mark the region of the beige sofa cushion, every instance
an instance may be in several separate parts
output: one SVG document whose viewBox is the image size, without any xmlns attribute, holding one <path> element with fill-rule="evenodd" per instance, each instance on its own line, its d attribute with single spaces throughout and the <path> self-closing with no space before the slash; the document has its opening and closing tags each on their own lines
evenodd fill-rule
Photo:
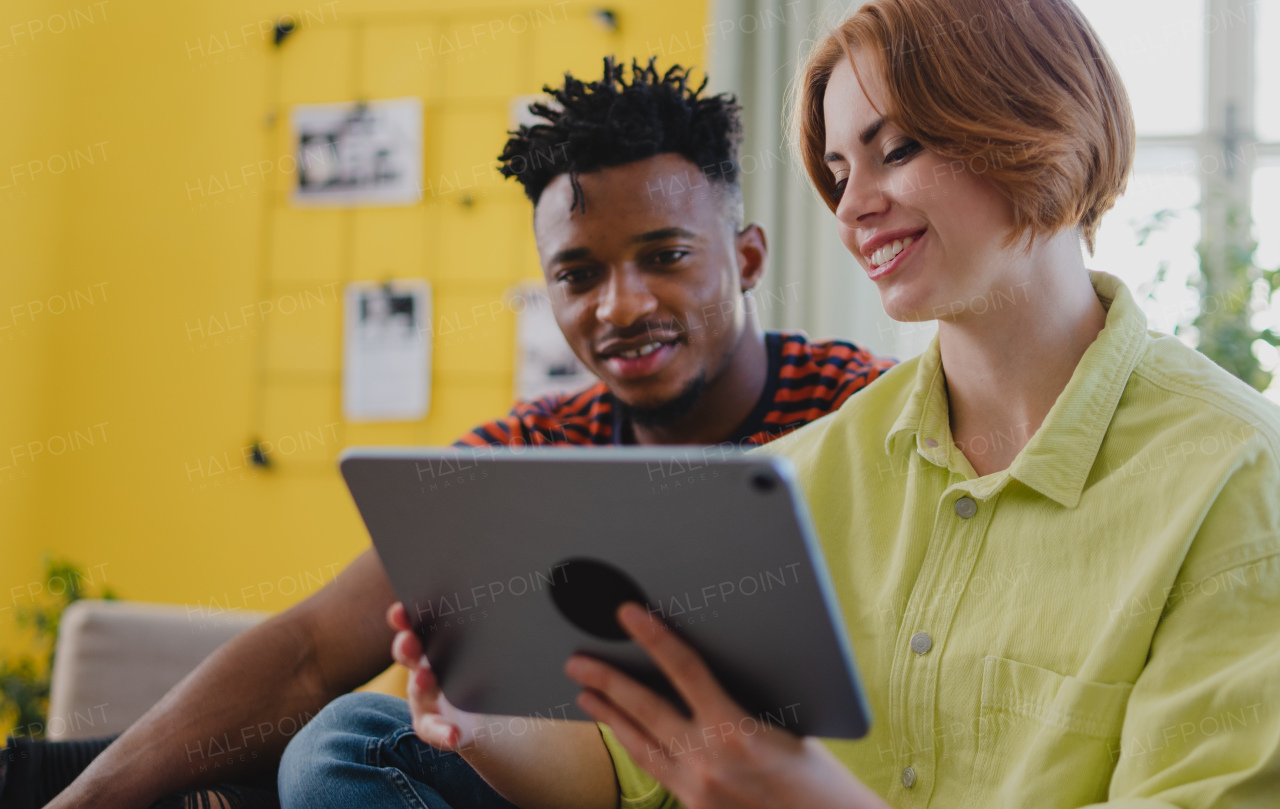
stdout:
<svg viewBox="0 0 1280 809">
<path fill-rule="evenodd" d="M 81 600 L 69 606 L 62 617 L 51 687 L 47 737 L 56 740 L 82 739 L 119 733 L 128 727 L 222 643 L 268 617 L 267 613 L 240 610 L 212 613 L 202 608 L 121 601 Z"/>
</svg>

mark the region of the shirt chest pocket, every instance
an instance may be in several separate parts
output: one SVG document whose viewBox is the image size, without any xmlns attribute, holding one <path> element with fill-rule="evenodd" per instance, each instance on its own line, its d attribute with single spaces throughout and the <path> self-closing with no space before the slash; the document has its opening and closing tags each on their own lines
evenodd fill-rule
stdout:
<svg viewBox="0 0 1280 809">
<path fill-rule="evenodd" d="M 977 752 L 967 807 L 1035 808 L 1076 807 L 1104 800 L 1119 749 L 1119 737 L 1132 684 L 1108 684 L 1086 681 L 1008 659 L 987 656 L 984 661 Z"/>
</svg>

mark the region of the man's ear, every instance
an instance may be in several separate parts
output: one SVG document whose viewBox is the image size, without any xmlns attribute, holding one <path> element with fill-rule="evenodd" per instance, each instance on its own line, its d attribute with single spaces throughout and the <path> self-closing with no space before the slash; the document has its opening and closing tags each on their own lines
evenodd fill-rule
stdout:
<svg viewBox="0 0 1280 809">
<path fill-rule="evenodd" d="M 750 223 L 737 233 L 735 238 L 737 257 L 741 280 L 741 291 L 745 292 L 755 288 L 763 277 L 767 268 L 768 250 L 767 237 L 762 227 L 757 223 Z"/>
</svg>

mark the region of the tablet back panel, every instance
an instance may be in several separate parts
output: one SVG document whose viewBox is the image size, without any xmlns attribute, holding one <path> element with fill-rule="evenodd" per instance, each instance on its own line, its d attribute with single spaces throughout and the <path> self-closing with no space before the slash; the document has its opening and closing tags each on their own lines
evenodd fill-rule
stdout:
<svg viewBox="0 0 1280 809">
<path fill-rule="evenodd" d="M 579 688 L 563 674 L 563 664 L 575 651 L 593 655 L 616 665 L 680 704 L 667 683 L 633 642 L 622 638 L 612 610 L 623 600 L 638 600 L 691 643 L 736 700 L 759 720 L 802 734 L 853 739 L 864 735 L 870 718 L 827 572 L 788 459 L 696 447 L 667 448 L 498 450 L 352 449 L 342 455 L 341 469 L 393 585 L 415 623 L 447 698 L 461 709 L 482 713 L 584 719 L 574 701 Z"/>
</svg>

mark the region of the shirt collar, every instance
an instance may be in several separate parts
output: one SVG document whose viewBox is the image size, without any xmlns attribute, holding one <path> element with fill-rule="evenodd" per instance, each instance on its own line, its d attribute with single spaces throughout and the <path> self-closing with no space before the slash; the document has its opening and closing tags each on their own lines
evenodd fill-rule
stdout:
<svg viewBox="0 0 1280 809">
<path fill-rule="evenodd" d="M 1146 318 L 1121 280 L 1105 273 L 1089 272 L 1096 294 L 1108 311 L 1105 326 L 1087 350 L 1039 430 L 1006 471 L 988 494 L 994 494 L 1010 476 L 1068 508 L 1075 507 L 1130 375 L 1146 346 Z M 946 387 L 937 335 L 918 362 L 915 382 L 906 404 L 886 438 L 886 451 L 895 455 L 914 436 L 914 450 L 931 463 L 946 468 L 964 460 L 951 438 Z M 957 464 L 967 469 L 967 462 Z"/>
</svg>

